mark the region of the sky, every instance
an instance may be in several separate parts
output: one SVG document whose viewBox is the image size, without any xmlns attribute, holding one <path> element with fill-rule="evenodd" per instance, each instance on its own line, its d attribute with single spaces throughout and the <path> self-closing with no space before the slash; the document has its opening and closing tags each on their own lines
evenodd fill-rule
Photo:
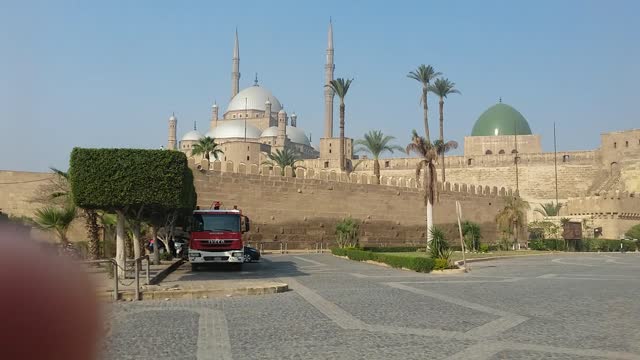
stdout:
<svg viewBox="0 0 640 360">
<path fill-rule="evenodd" d="M 640 69 L 640 2 L 634 0 L 442 1 L 263 1 L 118 1 L 24 1 L 0 0 L 0 170 L 45 171 L 51 166 L 66 170 L 72 147 L 166 148 L 169 116 L 174 112 L 178 118 L 178 138 L 193 127 L 194 120 L 206 132 L 211 106 L 215 100 L 224 112 L 230 99 L 233 35 L 237 26 L 240 40 L 241 89 L 252 85 L 256 71 L 261 85 L 271 90 L 289 112 L 298 113 L 298 126 L 304 129 L 316 147 L 323 130 L 323 83 L 328 21 L 333 18 L 336 76 L 355 79 L 346 98 L 346 135 L 357 139 L 373 128 L 396 137 L 396 144 L 407 145 L 411 129 L 423 130 L 419 83 L 405 76 L 421 64 L 430 64 L 455 84 L 462 94 L 449 96 L 445 103 L 445 138 L 462 143 L 480 114 L 501 99 L 524 114 L 535 134 L 541 134 L 544 151 L 553 151 L 553 123 L 557 126 L 558 150 L 588 150 L 598 148 L 601 133 L 640 127 L 638 111 Z M 437 98 L 429 99 L 431 128 L 437 131 Z M 334 133 L 338 134 L 337 107 Z"/>
</svg>

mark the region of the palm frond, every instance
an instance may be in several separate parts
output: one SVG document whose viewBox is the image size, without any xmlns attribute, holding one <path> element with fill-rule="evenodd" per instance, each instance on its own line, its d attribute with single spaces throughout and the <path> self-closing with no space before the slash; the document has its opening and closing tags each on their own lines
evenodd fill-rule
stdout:
<svg viewBox="0 0 640 360">
<path fill-rule="evenodd" d="M 434 83 L 428 87 L 429 91 L 440 97 L 442 99 L 447 98 L 448 95 L 453 94 L 462 94 L 459 90 L 455 88 L 455 83 L 450 81 L 446 78 L 439 78 L 434 81 Z"/>
</svg>

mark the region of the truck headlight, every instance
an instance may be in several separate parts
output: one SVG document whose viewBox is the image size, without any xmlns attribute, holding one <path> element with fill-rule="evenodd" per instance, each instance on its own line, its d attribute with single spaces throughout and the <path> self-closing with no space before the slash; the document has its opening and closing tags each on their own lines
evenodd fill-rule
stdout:
<svg viewBox="0 0 640 360">
<path fill-rule="evenodd" d="M 191 257 L 199 257 L 202 255 L 198 252 L 190 252 L 189 255 Z"/>
<path fill-rule="evenodd" d="M 244 253 L 242 252 L 235 252 L 231 254 L 233 255 L 231 256 L 236 257 L 243 257 Z"/>
</svg>

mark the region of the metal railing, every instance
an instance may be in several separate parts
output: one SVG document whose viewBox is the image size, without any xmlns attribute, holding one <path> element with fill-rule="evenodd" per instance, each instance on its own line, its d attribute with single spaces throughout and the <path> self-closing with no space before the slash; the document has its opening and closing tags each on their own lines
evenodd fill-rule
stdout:
<svg viewBox="0 0 640 360">
<path fill-rule="evenodd" d="M 125 260 L 125 268 L 123 269 L 119 266 L 114 258 L 99 260 L 82 261 L 83 264 L 93 264 L 97 265 L 109 263 L 113 272 L 113 299 L 118 301 L 119 297 L 119 268 L 126 277 L 128 264 L 133 264 L 135 291 L 135 299 L 140 301 L 140 274 L 142 261 L 146 260 L 145 274 L 146 280 L 146 285 L 150 285 L 150 259 L 149 255 L 145 255 L 138 258 Z"/>
</svg>

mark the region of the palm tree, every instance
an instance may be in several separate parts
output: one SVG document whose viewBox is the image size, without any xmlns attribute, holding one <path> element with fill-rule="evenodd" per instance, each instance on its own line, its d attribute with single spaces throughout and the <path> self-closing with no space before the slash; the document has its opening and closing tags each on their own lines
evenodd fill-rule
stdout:
<svg viewBox="0 0 640 360">
<path fill-rule="evenodd" d="M 514 238 L 513 244 L 515 249 L 519 247 L 518 240 L 518 230 L 523 227 L 525 222 L 525 210 L 530 208 L 529 204 L 520 197 L 505 197 L 505 206 L 500 210 L 496 216 L 496 222 L 499 229 L 510 234 L 513 234 Z"/>
<path fill-rule="evenodd" d="M 441 148 L 438 154 L 441 156 L 442 174 L 442 182 L 444 185 L 445 179 L 445 168 L 444 153 L 448 150 L 443 145 L 445 144 L 444 139 L 444 99 L 451 94 L 460 94 L 459 90 L 455 88 L 455 84 L 446 78 L 439 78 L 435 80 L 434 84 L 429 86 L 429 91 L 430 91 L 439 97 L 439 125 L 440 135 L 439 139 L 441 144 Z M 457 148 L 457 142 L 452 142 L 456 144 L 452 148 Z"/>
<path fill-rule="evenodd" d="M 416 80 L 422 84 L 422 91 L 421 102 L 423 106 L 423 112 L 425 132 L 425 138 L 427 142 L 431 142 L 428 121 L 428 107 L 427 98 L 430 82 L 436 77 L 441 75 L 441 73 L 435 71 L 431 65 L 426 65 L 422 64 L 415 70 L 410 72 L 407 76 L 408 77 Z"/>
<path fill-rule="evenodd" d="M 404 151 L 401 147 L 396 145 L 390 145 L 389 142 L 395 139 L 393 136 L 385 136 L 380 130 L 372 130 L 364 135 L 364 139 L 359 139 L 354 143 L 362 147 L 355 149 L 356 152 L 368 152 L 374 157 L 374 174 L 377 180 L 378 185 L 380 182 L 380 169 L 379 158 L 380 154 L 386 151 L 393 153 L 394 150 Z"/>
<path fill-rule="evenodd" d="M 539 213 L 545 217 L 556 216 L 558 215 L 561 208 L 562 208 L 563 204 L 561 203 L 548 202 L 548 203 L 539 204 L 541 208 L 537 208 L 533 210 Z"/>
<path fill-rule="evenodd" d="M 433 146 L 435 147 L 436 151 L 438 157 L 442 163 L 442 169 L 443 175 L 442 180 L 444 185 L 445 180 L 444 173 L 445 169 L 444 154 L 450 150 L 457 149 L 459 144 L 455 141 L 452 140 L 445 142 L 439 139 L 433 142 Z"/>
<path fill-rule="evenodd" d="M 295 176 L 295 169 L 301 166 L 296 166 L 296 163 L 301 160 L 298 154 L 286 147 L 283 151 L 276 149 L 275 151 L 267 155 L 270 160 L 266 160 L 261 163 L 264 165 L 268 165 L 273 166 L 278 165 L 281 169 L 281 175 L 285 176 L 284 175 L 284 171 L 286 166 L 290 166 L 293 171 L 293 176 Z"/>
<path fill-rule="evenodd" d="M 217 161 L 219 154 L 224 154 L 224 152 L 219 148 L 219 144 L 215 142 L 215 139 L 207 136 L 200 139 L 197 143 L 193 145 L 191 155 L 203 155 L 206 160 L 207 158 L 208 164 L 208 168 L 210 168 L 210 155 L 212 154 Z"/>
<path fill-rule="evenodd" d="M 423 159 L 417 164 L 416 171 L 416 181 L 420 185 L 420 174 L 423 170 L 423 179 L 422 183 L 424 191 L 424 203 L 426 208 L 427 242 L 427 247 L 429 247 L 432 240 L 433 218 L 433 203 L 437 196 L 436 177 L 436 171 L 435 162 L 437 155 L 435 146 L 424 138 L 418 135 L 415 129 L 412 132 L 412 142 L 406 146 L 406 151 L 408 154 L 413 152 L 419 155 Z"/>
<path fill-rule="evenodd" d="M 68 205 L 63 208 L 59 208 L 50 206 L 36 210 L 35 215 L 36 216 L 35 221 L 43 229 L 55 232 L 62 245 L 66 245 L 68 242 L 67 233 L 70 226 L 76 215 L 76 208 L 72 205 Z"/>
<path fill-rule="evenodd" d="M 343 171 L 345 170 L 345 143 L 344 139 L 345 117 L 345 108 L 344 99 L 346 96 L 353 79 L 348 79 L 338 78 L 329 82 L 326 86 L 330 87 L 334 92 L 334 93 L 338 95 L 340 99 L 340 143 L 339 147 L 340 155 L 340 170 Z"/>
<path fill-rule="evenodd" d="M 94 260 L 99 259 L 99 236 L 98 215 L 95 209 L 82 209 L 85 222 L 85 228 L 87 232 L 88 240 L 89 259 Z M 63 198 L 67 206 L 73 206 L 73 197 L 70 189 L 68 173 L 53 167 L 51 169 L 58 177 L 64 185 L 63 188 L 50 194 L 50 199 Z"/>
</svg>

